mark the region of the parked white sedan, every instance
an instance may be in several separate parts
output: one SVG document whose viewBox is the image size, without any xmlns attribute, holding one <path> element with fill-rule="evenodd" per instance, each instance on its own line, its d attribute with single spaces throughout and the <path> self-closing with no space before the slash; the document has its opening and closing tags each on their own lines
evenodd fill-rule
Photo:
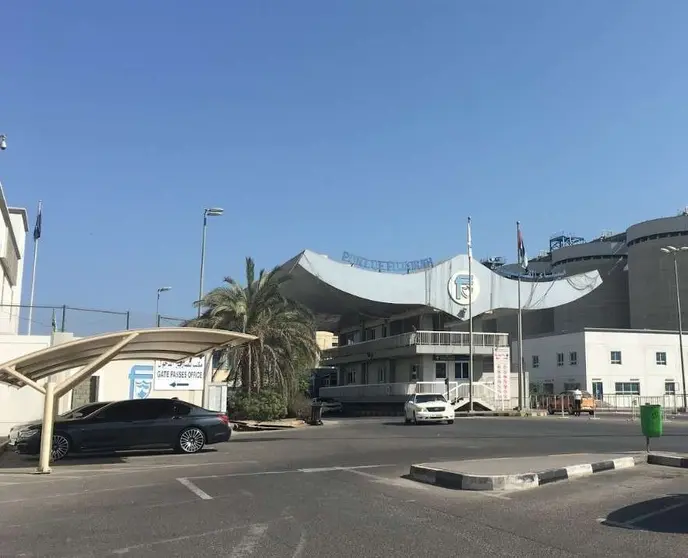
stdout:
<svg viewBox="0 0 688 558">
<path fill-rule="evenodd" d="M 453 407 L 447 400 L 443 394 L 414 394 L 409 398 L 405 404 L 405 424 L 413 423 L 417 424 L 421 422 L 441 422 L 445 421 L 449 424 L 454 424 L 455 412 Z"/>
</svg>

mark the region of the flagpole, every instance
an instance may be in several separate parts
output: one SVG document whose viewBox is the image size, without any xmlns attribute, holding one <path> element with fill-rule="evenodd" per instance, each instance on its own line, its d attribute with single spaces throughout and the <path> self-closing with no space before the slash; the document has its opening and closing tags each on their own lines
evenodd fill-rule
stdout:
<svg viewBox="0 0 688 558">
<path fill-rule="evenodd" d="M 521 288 L 521 280 L 523 260 L 523 256 L 521 252 L 521 242 L 520 222 L 517 221 L 518 256 L 519 268 L 517 279 L 518 300 L 517 331 L 517 344 L 518 372 L 519 410 L 523 410 L 523 403 L 525 399 L 524 394 L 525 390 L 523 374 L 523 348 L 522 313 Z"/>
<path fill-rule="evenodd" d="M 473 287 L 472 262 L 472 246 L 471 219 L 469 215 L 467 226 L 467 238 L 468 260 L 469 290 L 468 308 L 469 330 L 469 412 L 473 412 L 474 408 L 473 403 L 474 351 L 473 326 L 473 314 L 472 309 Z"/>
<path fill-rule="evenodd" d="M 42 205 L 42 201 L 39 201 L 38 206 L 38 211 L 36 225 L 34 232 L 34 245 L 32 269 L 32 276 L 30 290 L 29 310 L 27 334 L 31 336 L 35 288 L 36 273 L 37 265 L 38 252 L 40 236 Z"/>
</svg>

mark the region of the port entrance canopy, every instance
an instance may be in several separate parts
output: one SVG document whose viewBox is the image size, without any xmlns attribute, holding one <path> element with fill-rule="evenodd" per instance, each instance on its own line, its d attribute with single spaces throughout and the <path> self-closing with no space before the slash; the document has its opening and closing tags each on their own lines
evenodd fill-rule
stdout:
<svg viewBox="0 0 688 558">
<path fill-rule="evenodd" d="M 602 284 L 602 279 L 597 271 L 565 277 L 548 278 L 523 276 L 520 281 L 515 277 L 500 275 L 473 259 L 470 263 L 467 255 L 460 255 L 436 264 L 430 268 L 406 273 L 395 273 L 362 269 L 351 264 L 334 260 L 324 255 L 307 250 L 278 267 L 278 274 L 290 277 L 282 285 L 282 294 L 307 306 L 318 318 L 320 329 L 336 331 L 344 327 L 359 325 L 362 319 L 384 319 L 410 311 L 425 308 L 441 311 L 461 319 L 466 319 L 469 291 L 467 282 L 469 266 L 473 277 L 471 298 L 473 317 L 489 312 L 493 314 L 518 311 L 519 285 L 522 310 L 540 310 L 567 304 L 583 297 Z"/>
</svg>

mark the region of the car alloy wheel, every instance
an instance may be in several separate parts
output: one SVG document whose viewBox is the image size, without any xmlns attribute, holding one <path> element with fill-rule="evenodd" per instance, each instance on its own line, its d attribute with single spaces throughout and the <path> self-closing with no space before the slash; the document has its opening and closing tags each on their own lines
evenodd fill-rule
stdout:
<svg viewBox="0 0 688 558">
<path fill-rule="evenodd" d="M 204 433 L 199 429 L 194 427 L 184 430 L 181 434 L 179 440 L 179 448 L 185 453 L 197 453 L 205 446 L 205 438 Z"/>
<path fill-rule="evenodd" d="M 60 460 L 66 456 L 69 452 L 70 447 L 70 443 L 69 439 L 65 436 L 61 434 L 54 434 L 52 438 L 51 459 L 52 461 L 56 461 Z"/>
</svg>

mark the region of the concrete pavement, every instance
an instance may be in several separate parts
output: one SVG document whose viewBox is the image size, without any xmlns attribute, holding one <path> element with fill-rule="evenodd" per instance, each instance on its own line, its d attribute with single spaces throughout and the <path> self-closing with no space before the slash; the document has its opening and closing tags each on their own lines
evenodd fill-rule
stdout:
<svg viewBox="0 0 688 558">
<path fill-rule="evenodd" d="M 684 470 L 645 465 L 505 496 L 448 491 L 404 479 L 412 463 L 419 461 L 565 453 L 580 451 L 635 451 L 645 443 L 636 430 L 621 422 L 538 419 L 466 419 L 451 425 L 408 427 L 388 419 L 342 420 L 338 425 L 284 432 L 240 433 L 231 442 L 193 457 L 170 454 L 123 455 L 69 459 L 57 464 L 51 476 L 28 475 L 36 464 L 6 453 L 0 462 L 0 556 L 73 558 L 81 556 L 295 558 L 322 555 L 365 558 L 410 555 L 454 558 L 458 556 L 486 557 L 617 556 L 681 556 L 685 549 L 688 476 Z M 675 452 L 688 441 L 687 428 L 668 428 L 668 435 L 654 446 Z"/>
</svg>

